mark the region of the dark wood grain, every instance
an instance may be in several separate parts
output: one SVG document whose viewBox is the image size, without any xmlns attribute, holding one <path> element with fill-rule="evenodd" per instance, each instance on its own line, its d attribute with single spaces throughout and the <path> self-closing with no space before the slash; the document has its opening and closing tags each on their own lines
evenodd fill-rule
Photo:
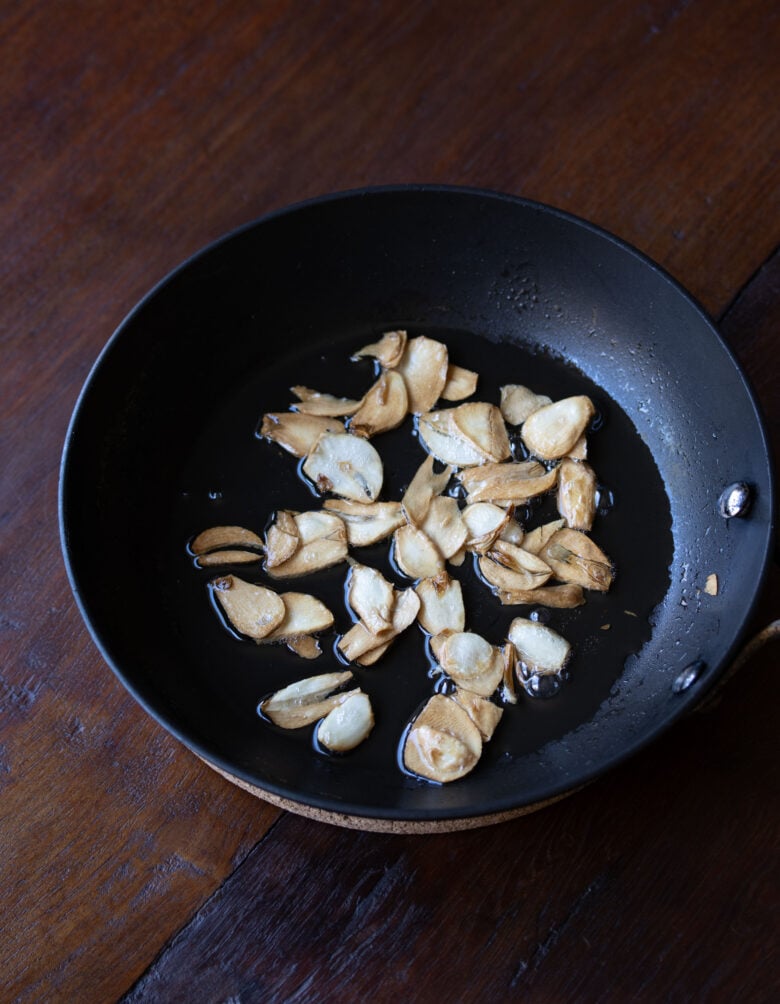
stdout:
<svg viewBox="0 0 780 1004">
<path fill-rule="evenodd" d="M 320 193 L 367 184 L 424 181 L 484 186 L 540 199 L 605 225 L 662 263 L 715 315 L 756 388 L 778 456 L 777 357 L 780 193 L 780 12 L 770 0 L 607 2 L 302 3 L 48 3 L 20 0 L 0 5 L 0 193 L 0 451 L 0 829 L 3 936 L 0 942 L 0 999 L 27 1001 L 114 1001 L 133 987 L 132 1000 L 326 1000 L 374 989 L 377 996 L 570 1000 L 770 1000 L 777 997 L 769 860 L 779 833 L 772 752 L 776 654 L 762 656 L 710 715 L 679 726 L 667 740 L 590 789 L 535 817 L 476 833 L 413 839 L 349 834 L 287 816 L 227 784 L 160 729 L 116 682 L 83 628 L 59 555 L 56 492 L 58 464 L 70 412 L 90 367 L 114 327 L 154 282 L 204 243 L 268 210 Z M 780 589 L 771 580 L 760 616 L 776 616 Z"/>
</svg>

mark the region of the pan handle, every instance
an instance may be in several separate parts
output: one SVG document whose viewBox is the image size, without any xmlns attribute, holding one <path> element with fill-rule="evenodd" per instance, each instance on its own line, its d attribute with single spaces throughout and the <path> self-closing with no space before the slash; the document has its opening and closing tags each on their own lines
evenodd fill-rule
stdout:
<svg viewBox="0 0 780 1004">
<path fill-rule="evenodd" d="M 761 649 L 770 642 L 780 638 L 780 619 L 771 622 L 749 640 L 726 671 L 713 690 L 695 709 L 696 713 L 711 711 L 720 701 L 724 688 L 737 672 Z"/>
</svg>

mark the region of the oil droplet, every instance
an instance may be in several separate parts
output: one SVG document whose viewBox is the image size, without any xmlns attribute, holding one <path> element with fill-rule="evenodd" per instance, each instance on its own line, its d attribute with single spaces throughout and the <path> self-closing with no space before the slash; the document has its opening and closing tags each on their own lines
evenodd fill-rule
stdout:
<svg viewBox="0 0 780 1004">
<path fill-rule="evenodd" d="M 561 689 L 562 681 L 559 674 L 544 675 L 532 674 L 524 683 L 525 690 L 531 697 L 543 699 L 548 699 L 556 695 Z"/>
<path fill-rule="evenodd" d="M 596 504 L 597 512 L 601 515 L 605 515 L 615 506 L 615 500 L 613 492 L 609 489 L 602 485 L 598 485 L 596 491 Z"/>
<path fill-rule="evenodd" d="M 210 501 L 217 501 L 215 502 L 221 501 L 223 497 L 223 493 L 220 491 L 213 490 L 208 492 L 208 497 Z"/>
<path fill-rule="evenodd" d="M 691 663 L 677 676 L 672 685 L 672 689 L 673 693 L 678 694 L 687 690 L 699 678 L 706 667 L 706 663 L 703 660 L 699 659 Z"/>
</svg>

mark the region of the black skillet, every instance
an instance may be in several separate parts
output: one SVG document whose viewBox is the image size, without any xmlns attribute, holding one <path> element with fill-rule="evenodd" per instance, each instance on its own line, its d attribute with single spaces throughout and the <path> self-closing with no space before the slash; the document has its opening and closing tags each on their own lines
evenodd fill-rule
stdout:
<svg viewBox="0 0 780 1004">
<path fill-rule="evenodd" d="M 129 314 L 107 345 L 82 391 L 68 434 L 61 475 L 61 525 L 66 564 L 79 605 L 101 653 L 132 694 L 161 724 L 214 767 L 280 805 L 347 825 L 414 830 L 453 829 L 513 816 L 582 785 L 648 743 L 702 698 L 732 660 L 763 580 L 772 536 L 772 482 L 767 442 L 753 396 L 738 365 L 701 309 L 657 266 L 616 238 L 576 218 L 539 204 L 487 192 L 415 185 L 329 196 L 270 215 L 213 244 L 167 277 Z M 213 524 L 241 524 L 262 532 L 274 510 L 318 508 L 319 502 L 298 474 L 295 459 L 255 435 L 263 412 L 287 409 L 295 382 L 344 395 L 360 395 L 375 378 L 371 364 L 348 359 L 356 349 L 392 327 L 445 340 L 452 361 L 481 373 L 476 399 L 497 401 L 503 383 L 523 383 L 554 398 L 589 393 L 598 409 L 589 455 L 602 483 L 602 506 L 592 534 L 618 567 L 614 589 L 576 610 L 540 613 L 575 645 L 568 678 L 550 699 L 524 695 L 505 715 L 473 774 L 444 787 L 405 775 L 396 756 L 405 724 L 434 689 L 425 637 L 415 626 L 399 639 L 379 666 L 354 672 L 375 706 L 377 725 L 363 746 L 337 759 L 316 749 L 310 728 L 288 733 L 257 717 L 258 699 L 296 678 L 342 668 L 333 649 L 351 622 L 343 601 L 344 566 L 283 586 L 316 594 L 337 616 L 318 662 L 305 662 L 282 647 L 258 646 L 231 635 L 210 603 L 207 581 L 215 572 L 195 568 L 186 547 L 193 534 Z M 512 618 L 537 609 L 501 607 L 467 563 L 454 571 L 464 585 L 469 628 L 499 644 Z M 398 498 L 423 456 L 410 422 L 374 441 L 386 464 L 385 498 Z M 750 510 L 728 518 L 722 512 L 723 491 L 738 481 L 748 487 Z M 358 555 L 405 585 L 380 544 Z M 267 583 L 262 566 L 242 566 L 236 574 Z M 530 522 L 543 520 L 547 503 L 525 515 Z"/>
</svg>

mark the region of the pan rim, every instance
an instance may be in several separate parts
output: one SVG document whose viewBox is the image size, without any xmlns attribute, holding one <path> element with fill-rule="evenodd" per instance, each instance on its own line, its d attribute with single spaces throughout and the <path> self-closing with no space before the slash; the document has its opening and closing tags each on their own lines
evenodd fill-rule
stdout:
<svg viewBox="0 0 780 1004">
<path fill-rule="evenodd" d="M 68 541 L 68 493 L 69 459 L 85 403 L 108 355 L 127 327 L 166 286 L 191 265 L 234 239 L 277 218 L 341 200 L 398 194 L 441 194 L 502 201 L 563 220 L 592 233 L 637 258 L 684 298 L 700 317 L 730 361 L 754 413 L 768 473 L 766 500 L 769 514 L 765 547 L 751 596 L 739 630 L 716 666 L 678 698 L 675 707 L 658 725 L 630 743 L 621 744 L 619 751 L 590 768 L 580 769 L 574 777 L 546 785 L 544 799 L 553 798 L 585 785 L 637 754 L 665 733 L 715 686 L 745 638 L 768 574 L 773 547 L 775 498 L 773 461 L 764 417 L 753 388 L 738 359 L 703 306 L 668 271 L 631 244 L 602 227 L 572 213 L 532 199 L 479 187 L 417 183 L 360 187 L 327 193 L 277 208 L 235 228 L 197 250 L 155 283 L 121 320 L 97 356 L 75 402 L 66 433 L 60 461 L 58 491 L 58 514 L 61 549 L 68 579 L 80 613 L 96 647 L 121 684 L 152 718 L 186 747 L 211 764 L 255 787 L 306 808 L 368 819 L 415 823 L 487 817 L 533 805 L 540 800 L 534 795 L 519 793 L 491 799 L 490 805 L 467 813 L 462 806 L 397 808 L 348 804 L 336 806 L 333 799 L 308 791 L 303 798 L 285 786 L 257 775 L 221 755 L 212 743 L 196 742 L 132 682 L 114 658 L 110 647 L 90 615 L 88 601 L 82 593 Z"/>
</svg>

